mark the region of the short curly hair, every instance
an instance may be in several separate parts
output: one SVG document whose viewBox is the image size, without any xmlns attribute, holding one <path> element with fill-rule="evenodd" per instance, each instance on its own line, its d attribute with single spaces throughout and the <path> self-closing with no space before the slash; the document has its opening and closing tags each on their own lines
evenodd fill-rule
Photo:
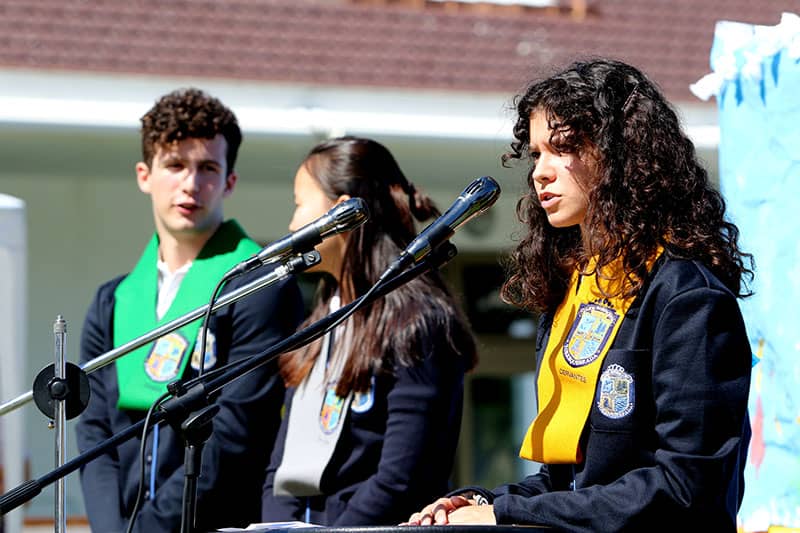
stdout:
<svg viewBox="0 0 800 533">
<path fill-rule="evenodd" d="M 156 152 L 159 147 L 190 138 L 212 139 L 220 133 L 225 139 L 227 144 L 226 164 L 228 173 L 233 171 L 242 137 L 241 131 L 235 114 L 219 100 L 196 88 L 186 88 L 176 90 L 160 98 L 156 103 L 141 119 L 142 154 L 144 162 L 150 165 Z"/>
<path fill-rule="evenodd" d="M 551 140 L 561 152 L 590 156 L 600 165 L 596 182 L 589 183 L 589 205 L 583 226 L 589 230 L 584 236 L 579 227 L 556 228 L 550 225 L 536 194 L 531 172 L 528 176 L 529 192 L 518 201 L 517 214 L 528 230 L 509 259 L 509 277 L 502 290 L 504 299 L 529 310 L 552 311 L 563 298 L 570 278 L 576 267 L 585 268 L 588 257 L 596 258 L 599 269 L 622 257 L 625 276 L 632 282 L 628 294 L 636 294 L 647 275 L 647 263 L 660 245 L 669 256 L 697 260 L 708 266 L 735 295 L 750 295 L 745 282 L 752 279 L 752 256 L 739 249 L 737 227 L 725 218 L 725 201 L 709 182 L 707 173 L 698 160 L 694 145 L 682 130 L 677 115 L 656 84 L 637 69 L 622 62 L 605 59 L 579 61 L 551 77 L 532 82 L 516 100 L 517 116 L 511 150 L 503 156 L 504 165 L 511 160 L 529 160 L 530 119 L 533 112 L 544 112 L 552 132 Z"/>
</svg>

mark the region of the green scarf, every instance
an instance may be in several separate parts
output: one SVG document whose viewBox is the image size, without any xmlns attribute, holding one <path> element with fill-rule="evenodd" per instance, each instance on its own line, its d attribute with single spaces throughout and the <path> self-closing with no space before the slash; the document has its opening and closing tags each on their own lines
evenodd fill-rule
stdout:
<svg viewBox="0 0 800 533">
<path fill-rule="evenodd" d="M 116 288 L 113 331 L 114 346 L 117 347 L 208 303 L 214 286 L 232 266 L 256 253 L 260 248 L 254 241 L 250 240 L 236 221 L 231 220 L 222 224 L 205 245 L 193 262 L 182 282 L 173 302 L 161 320 L 157 320 L 155 309 L 158 291 L 158 276 L 157 267 L 159 242 L 157 235 L 153 236 L 133 270 Z M 165 391 L 167 383 L 181 376 L 189 360 L 188 354 L 192 353 L 201 323 L 199 318 L 179 329 L 135 350 L 116 361 L 119 390 L 119 399 L 117 405 L 119 409 L 145 410 Z M 207 358 L 214 355 L 213 348 Z"/>
</svg>

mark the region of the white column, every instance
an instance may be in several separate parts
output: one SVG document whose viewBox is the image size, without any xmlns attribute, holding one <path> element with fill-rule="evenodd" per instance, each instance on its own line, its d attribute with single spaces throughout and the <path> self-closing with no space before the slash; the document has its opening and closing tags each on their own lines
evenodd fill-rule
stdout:
<svg viewBox="0 0 800 533">
<path fill-rule="evenodd" d="M 27 304 L 27 237 L 25 204 L 22 200 L 0 193 L 0 403 L 16 397 L 30 389 L 26 376 Z M 5 478 L 5 492 L 23 482 L 25 457 L 23 411 L 19 409 L 0 417 L 0 463 L 3 467 Z M 10 512 L 4 518 L 7 533 L 18 533 L 22 531 L 23 512 L 21 508 Z"/>
</svg>

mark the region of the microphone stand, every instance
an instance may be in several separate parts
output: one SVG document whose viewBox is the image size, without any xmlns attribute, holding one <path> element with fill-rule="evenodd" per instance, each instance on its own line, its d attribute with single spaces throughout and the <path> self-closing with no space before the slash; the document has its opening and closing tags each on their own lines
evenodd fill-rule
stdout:
<svg viewBox="0 0 800 533">
<path fill-rule="evenodd" d="M 56 467 L 63 465 L 66 454 L 66 399 L 55 400 L 54 428 L 56 432 L 55 439 L 55 463 Z M 66 321 L 59 314 L 54 324 L 55 350 L 55 378 L 63 381 L 66 377 L 66 362 L 65 358 L 66 346 Z M 65 494 L 65 484 L 63 478 L 57 482 L 55 504 L 55 533 L 66 533 Z"/>
<path fill-rule="evenodd" d="M 182 383 L 178 381 L 168 384 L 168 390 L 173 396 L 161 404 L 150 420 L 155 424 L 167 420 L 171 424 L 180 426 L 194 413 L 203 421 L 206 417 L 206 412 L 197 413 L 214 404 L 213 400 L 221 389 L 259 367 L 270 362 L 274 357 L 286 351 L 297 348 L 320 337 L 331 327 L 361 306 L 369 303 L 424 273 L 441 266 L 455 256 L 457 251 L 454 245 L 446 241 L 428 256 L 410 269 L 387 280 L 372 291 L 369 299 L 361 297 L 260 353 L 244 360 L 229 364 Z M 42 488 L 78 469 L 92 460 L 133 437 L 142 430 L 144 424 L 142 420 L 39 478 L 23 483 L 0 497 L 0 516 L 29 501 L 41 492 Z M 195 508 L 195 503 L 185 502 L 184 511 Z M 184 517 L 182 522 L 192 522 L 191 518 Z M 188 496 L 186 486 L 183 495 Z"/>
</svg>

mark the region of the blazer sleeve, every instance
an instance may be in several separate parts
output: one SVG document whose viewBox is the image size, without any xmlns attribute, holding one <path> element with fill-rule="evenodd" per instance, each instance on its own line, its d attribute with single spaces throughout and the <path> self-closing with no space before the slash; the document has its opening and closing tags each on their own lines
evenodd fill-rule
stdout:
<svg viewBox="0 0 800 533">
<path fill-rule="evenodd" d="M 385 434 L 377 471 L 361 484 L 348 502 L 344 511 L 332 526 L 396 523 L 405 518 L 417 507 L 429 500 L 431 490 L 439 490 L 432 486 L 431 473 L 441 470 L 440 461 L 451 461 L 454 450 L 442 450 L 443 443 L 448 442 L 449 434 L 458 429 L 452 425 L 453 409 L 457 409 L 459 422 L 463 387 L 464 365 L 463 358 L 454 353 L 443 340 L 422 340 L 423 359 L 418 365 L 396 368 L 396 381 L 387 398 L 387 417 Z"/>
<path fill-rule="evenodd" d="M 86 511 L 93 531 L 124 532 L 127 523 L 122 514 L 121 493 L 118 458 L 115 447 L 82 467 L 80 473 L 81 483 Z M 76 424 L 77 449 L 82 453 L 98 445 L 113 435 L 109 411 L 109 402 L 117 402 L 106 376 L 115 369 L 110 365 L 88 375 L 91 393 L 89 404 Z M 81 336 L 80 361 L 84 363 L 112 349 L 113 345 L 111 337 L 113 310 L 113 291 L 122 278 L 117 278 L 99 288 L 87 312 Z"/>
<path fill-rule="evenodd" d="M 508 484 L 503 485 L 492 490 L 495 499 L 502 496 L 511 495 L 528 498 L 551 491 L 549 468 L 546 464 L 542 465 L 539 472 L 528 476 L 523 480 L 518 483 Z"/>
<path fill-rule="evenodd" d="M 735 297 L 724 290 L 705 287 L 686 290 L 669 300 L 654 325 L 652 356 L 652 378 L 655 407 L 654 441 L 657 445 L 653 465 L 632 470 L 607 484 L 590 486 L 571 491 L 543 492 L 510 490 L 494 499 L 494 511 L 499 524 L 542 524 L 575 531 L 597 531 L 646 530 L 667 522 L 671 524 L 712 524 L 715 531 L 735 531 L 735 501 L 725 490 L 737 477 L 741 450 L 746 449 L 745 420 L 751 361 L 750 351 L 741 315 Z"/>
<path fill-rule="evenodd" d="M 198 482 L 197 525 L 207 526 L 225 510 L 220 507 L 241 505 L 242 497 L 254 500 L 248 507 L 255 509 L 255 517 L 236 516 L 237 521 L 256 521 L 258 517 L 260 490 L 264 478 L 259 476 L 253 486 L 243 485 L 242 478 L 252 479 L 254 470 L 264 475 L 265 450 L 271 449 L 280 423 L 280 409 L 285 391 L 274 361 L 224 387 L 216 402 L 221 408 L 213 420 L 213 431 L 202 452 L 201 474 Z M 293 332 L 302 317 L 302 301 L 295 280 L 290 279 L 261 290 L 233 304 L 230 316 L 228 364 L 259 353 Z M 185 468 L 181 466 L 173 472 L 156 493 L 156 497 L 143 505 L 137 517 L 135 531 L 143 532 L 175 529 L 180 523 Z M 263 271 L 257 271 L 253 275 L 241 277 L 239 282 L 226 288 L 223 292 L 228 292 L 257 276 L 263 275 Z M 212 524 L 217 527 L 235 525 L 231 523 Z M 218 333 L 217 343 L 222 343 Z"/>
</svg>

